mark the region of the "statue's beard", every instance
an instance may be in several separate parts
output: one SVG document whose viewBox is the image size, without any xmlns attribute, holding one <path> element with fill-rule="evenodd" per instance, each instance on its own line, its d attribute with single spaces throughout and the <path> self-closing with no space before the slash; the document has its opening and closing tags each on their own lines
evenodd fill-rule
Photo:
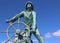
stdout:
<svg viewBox="0 0 60 43">
<path fill-rule="evenodd" d="M 33 10 L 32 9 L 31 7 L 26 9 L 29 11 Z"/>
<path fill-rule="evenodd" d="M 27 8 L 28 11 L 32 11 L 32 8 L 30 7 Z"/>
</svg>

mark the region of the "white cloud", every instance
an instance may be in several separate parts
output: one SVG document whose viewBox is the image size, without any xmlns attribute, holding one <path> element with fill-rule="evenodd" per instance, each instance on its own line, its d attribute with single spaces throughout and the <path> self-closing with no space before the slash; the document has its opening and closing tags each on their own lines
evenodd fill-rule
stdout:
<svg viewBox="0 0 60 43">
<path fill-rule="evenodd" d="M 45 34 L 46 39 L 47 38 L 56 37 L 60 37 L 60 29 L 52 33 L 48 32 Z"/>
<path fill-rule="evenodd" d="M 53 36 L 60 37 L 60 29 L 58 30 L 52 34 Z"/>
<path fill-rule="evenodd" d="M 46 38 L 51 38 L 52 37 L 51 33 L 47 32 L 45 35 Z"/>
</svg>

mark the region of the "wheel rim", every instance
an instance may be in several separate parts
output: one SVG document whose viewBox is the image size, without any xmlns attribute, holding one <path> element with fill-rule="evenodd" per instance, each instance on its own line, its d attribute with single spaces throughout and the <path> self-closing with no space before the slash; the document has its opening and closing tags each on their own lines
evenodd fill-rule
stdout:
<svg viewBox="0 0 60 43">
<path fill-rule="evenodd" d="M 9 35 L 9 29 L 15 24 L 23 24 L 29 28 L 31 28 L 23 22 L 15 22 L 11 24 L 10 24 L 7 29 L 6 34 L 9 40 L 13 42 L 14 42 Z M 14 28 L 15 30 L 17 29 L 15 28 Z"/>
</svg>

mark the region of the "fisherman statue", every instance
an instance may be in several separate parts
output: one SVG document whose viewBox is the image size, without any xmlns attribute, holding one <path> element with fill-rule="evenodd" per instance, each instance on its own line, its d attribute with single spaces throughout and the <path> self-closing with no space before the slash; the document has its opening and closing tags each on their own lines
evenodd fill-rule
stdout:
<svg viewBox="0 0 60 43">
<path fill-rule="evenodd" d="M 6 21 L 8 23 L 12 22 L 12 23 L 16 21 L 17 20 L 19 20 L 17 19 L 23 17 L 24 19 L 24 23 L 25 23 L 30 27 L 29 30 L 31 30 L 30 33 L 30 37 L 29 37 L 31 40 L 31 35 L 34 34 L 34 35 L 37 39 L 39 42 L 40 43 L 44 43 L 44 41 L 41 35 L 38 30 L 37 26 L 36 25 L 36 12 L 34 11 L 34 7 L 32 3 L 31 2 L 27 2 L 26 5 L 26 9 L 12 18 L 11 19 Z M 26 26 L 26 28 L 27 28 L 27 27 Z"/>
</svg>

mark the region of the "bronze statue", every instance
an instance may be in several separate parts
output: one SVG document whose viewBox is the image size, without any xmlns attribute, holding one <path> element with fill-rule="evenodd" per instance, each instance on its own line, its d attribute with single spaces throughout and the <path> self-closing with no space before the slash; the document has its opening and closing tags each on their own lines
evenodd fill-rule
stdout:
<svg viewBox="0 0 60 43">
<path fill-rule="evenodd" d="M 41 35 L 38 30 L 37 26 L 36 25 L 36 12 L 34 11 L 34 7 L 32 3 L 31 2 L 27 2 L 26 5 L 26 9 L 12 18 L 12 19 L 5 21 L 8 23 L 12 22 L 13 23 L 17 20 L 19 20 L 17 19 L 23 17 L 24 19 L 24 23 L 28 25 L 30 28 L 27 29 L 30 30 L 30 37 L 28 38 L 31 38 L 31 36 L 33 33 L 39 42 L 40 43 L 44 43 L 44 41 Z M 27 28 L 27 27 L 26 26 L 26 28 Z"/>
</svg>

